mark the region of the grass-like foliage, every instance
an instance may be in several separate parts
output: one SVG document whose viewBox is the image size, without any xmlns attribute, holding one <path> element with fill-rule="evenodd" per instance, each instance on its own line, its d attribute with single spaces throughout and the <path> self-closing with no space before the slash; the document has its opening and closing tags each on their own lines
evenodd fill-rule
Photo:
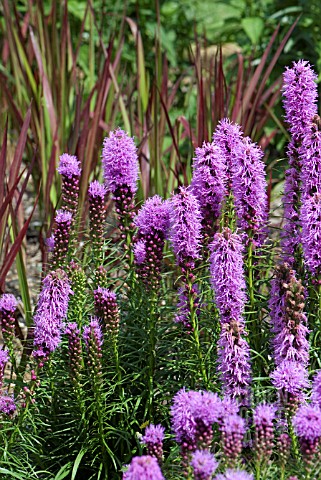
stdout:
<svg viewBox="0 0 321 480">
<path fill-rule="evenodd" d="M 284 183 L 285 227 L 280 236 L 269 220 L 269 200 L 263 151 L 237 124 L 226 118 L 218 123 L 211 141 L 200 144 L 195 152 L 191 184 L 178 188 L 167 200 L 158 195 L 138 203 L 140 170 L 135 139 L 119 128 L 110 132 L 103 142 L 102 157 L 103 183 L 91 182 L 84 199 L 84 162 L 68 153 L 61 155 L 58 170 L 62 186 L 61 203 L 55 214 L 51 236 L 47 239 L 48 261 L 32 323 L 19 351 L 16 347 L 17 301 L 10 293 L 0 297 L 0 324 L 5 346 L 0 351 L 1 478 L 90 479 L 124 478 L 128 480 L 171 479 L 312 479 L 320 476 L 321 406 L 321 374 L 314 371 L 320 366 L 321 272 L 320 236 L 321 232 L 320 189 L 321 156 L 320 121 L 317 115 L 315 75 L 307 62 L 300 61 L 285 71 L 283 87 L 285 111 L 291 137 L 288 153 L 290 166 Z M 251 129 L 251 113 L 245 128 Z M 14 184 L 7 186 L 9 196 Z"/>
</svg>

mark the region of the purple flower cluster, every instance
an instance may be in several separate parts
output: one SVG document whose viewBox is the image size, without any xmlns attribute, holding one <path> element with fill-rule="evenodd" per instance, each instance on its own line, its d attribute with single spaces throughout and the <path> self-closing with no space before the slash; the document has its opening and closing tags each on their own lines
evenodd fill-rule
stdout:
<svg viewBox="0 0 321 480">
<path fill-rule="evenodd" d="M 230 467 L 234 467 L 242 451 L 243 438 L 245 433 L 245 422 L 243 418 L 236 414 L 232 414 L 224 417 L 221 427 L 221 435 L 222 447 L 226 464 Z"/>
<path fill-rule="evenodd" d="M 304 390 L 309 386 L 307 369 L 299 363 L 285 360 L 279 364 L 270 376 L 271 376 L 272 383 L 278 391 L 280 400 L 281 400 L 282 404 L 291 409 L 295 410 L 299 402 L 303 401 L 305 397 Z"/>
<path fill-rule="evenodd" d="M 307 319 L 304 312 L 305 300 L 304 288 L 302 284 L 301 280 L 297 280 L 295 271 L 290 269 L 288 264 L 281 264 L 276 269 L 276 275 L 272 282 L 269 304 L 271 315 L 272 332 L 274 333 L 274 338 L 272 344 L 274 351 L 274 358 L 277 365 L 284 360 L 299 362 L 303 365 L 307 365 L 309 358 L 309 344 L 307 337 L 309 331 L 307 327 Z"/>
<path fill-rule="evenodd" d="M 69 296 L 73 293 L 70 287 L 70 283 L 66 274 L 63 270 L 59 269 L 51 272 L 44 278 L 41 292 L 39 298 L 34 319 L 35 328 L 34 333 L 34 348 L 33 355 L 45 360 L 49 354 L 53 352 L 60 343 L 62 323 L 66 317 L 68 308 Z"/>
<path fill-rule="evenodd" d="M 211 480 L 215 472 L 218 467 L 218 463 L 215 458 L 213 454 L 208 451 L 204 450 L 197 450 L 192 454 L 192 458 L 190 464 L 193 469 L 194 480 Z"/>
<path fill-rule="evenodd" d="M 106 215 L 105 206 L 105 198 L 107 191 L 105 184 L 101 184 L 96 180 L 91 182 L 88 189 L 89 209 L 89 214 L 90 236 L 92 243 L 92 245 L 95 256 L 99 258 L 100 256 L 103 239 Z"/>
<path fill-rule="evenodd" d="M 301 405 L 298 409 L 292 420 L 295 432 L 299 439 L 301 451 L 303 458 L 307 464 L 308 468 L 312 466 L 312 462 L 319 449 L 321 436 L 321 411 L 319 407 L 308 405 Z"/>
<path fill-rule="evenodd" d="M 89 367 L 93 382 L 95 384 L 99 383 L 102 375 L 102 365 L 101 361 L 102 357 L 102 350 L 103 336 L 98 317 L 92 317 L 89 325 L 84 328 L 83 334 L 83 338 L 86 346 L 88 357 L 88 367 Z"/>
<path fill-rule="evenodd" d="M 201 224 L 201 216 L 199 204 L 197 199 L 190 190 L 181 186 L 179 193 L 173 196 L 171 201 L 173 209 L 172 214 L 171 221 L 170 238 L 178 265 L 185 269 L 193 268 L 196 260 L 200 258 Z"/>
<path fill-rule="evenodd" d="M 218 233 L 214 236 L 214 240 L 209 247 L 211 252 L 210 261 L 211 282 L 215 295 L 215 301 L 220 313 L 220 318 L 221 324 L 230 323 L 233 319 L 243 325 L 245 324 L 242 316 L 246 299 L 245 291 L 246 287 L 243 268 L 243 259 L 242 254 L 243 250 L 242 239 L 237 233 L 233 233 L 230 229 L 224 228 L 222 233 Z"/>
<path fill-rule="evenodd" d="M 254 480 L 254 479 L 253 475 L 246 472 L 242 470 L 235 470 L 229 469 L 223 474 L 217 475 L 214 480 Z"/>
<path fill-rule="evenodd" d="M 123 475 L 123 480 L 165 480 L 163 476 L 160 468 L 156 458 L 149 455 L 144 455 L 146 456 L 133 457 L 127 471 Z"/>
<path fill-rule="evenodd" d="M 134 222 L 138 229 L 136 240 L 134 247 L 134 255 L 137 268 L 137 272 L 139 276 L 143 281 L 147 288 L 157 288 L 160 278 L 160 273 L 162 264 L 164 243 L 168 235 L 170 225 L 169 221 L 171 209 L 171 205 L 169 201 L 164 201 L 160 196 L 156 195 L 145 201 L 135 218 Z"/>
<path fill-rule="evenodd" d="M 144 434 L 141 439 L 141 443 L 145 444 L 147 448 L 148 455 L 155 457 L 158 461 L 160 465 L 162 461 L 163 451 L 163 446 L 164 434 L 165 428 L 160 425 L 156 425 L 150 424 L 146 429 Z"/>
<path fill-rule="evenodd" d="M 257 461 L 264 462 L 268 461 L 272 453 L 274 441 L 274 428 L 273 421 L 275 420 L 276 408 L 274 405 L 260 404 L 255 408 L 254 412 L 253 417 L 255 428 L 254 448 Z"/>
<path fill-rule="evenodd" d="M 301 212 L 302 228 L 302 246 L 306 265 L 312 274 L 317 277 L 321 274 L 321 251 L 320 247 L 321 237 L 321 192 L 319 193 L 315 193 L 313 196 L 305 198 L 302 204 Z M 321 169 L 321 162 L 320 167 Z M 320 183 L 321 185 L 321 178 Z"/>
<path fill-rule="evenodd" d="M 57 170 L 62 176 L 62 209 L 68 211 L 72 213 L 74 217 L 76 216 L 78 203 L 79 193 L 79 181 L 81 173 L 80 163 L 76 156 L 70 155 L 66 153 L 60 156 L 60 160 L 59 165 Z"/>
<path fill-rule="evenodd" d="M 7 350 L 0 349 L 0 388 L 1 388 L 3 381 L 4 374 L 5 368 L 6 365 L 9 360 L 9 354 Z"/>
<path fill-rule="evenodd" d="M 263 230 L 267 222 L 268 206 L 266 189 L 267 185 L 265 178 L 265 166 L 262 160 L 264 154 L 260 147 L 253 143 L 249 137 L 245 137 L 242 142 L 238 142 L 235 148 L 233 156 L 232 173 L 232 187 L 234 198 L 234 203 L 238 221 L 238 226 L 247 232 L 251 231 L 256 243 L 260 243 L 262 239 Z"/>
<path fill-rule="evenodd" d="M 14 295 L 10 294 L 3 294 L 0 299 L 0 324 L 1 330 L 3 337 L 7 342 L 10 350 L 10 345 L 12 348 L 12 343 L 15 331 L 15 314 L 18 303 Z"/>
<path fill-rule="evenodd" d="M 61 267 L 65 264 L 67 256 L 72 223 L 73 218 L 71 212 L 63 210 L 57 210 L 55 218 L 55 227 L 53 236 L 54 238 L 54 247 L 52 252 L 52 256 L 51 263 L 53 269 Z"/>
<path fill-rule="evenodd" d="M 106 288 L 98 287 L 94 292 L 94 300 L 95 310 L 98 317 L 102 319 L 103 326 L 107 333 L 114 335 L 117 335 L 119 326 L 119 315 L 116 293 Z"/>
<path fill-rule="evenodd" d="M 12 416 L 16 410 L 16 405 L 14 399 L 14 397 L 10 395 L 0 395 L 0 413 L 10 416 Z"/>
<path fill-rule="evenodd" d="M 225 159 L 220 149 L 214 142 L 210 143 L 204 142 L 201 148 L 196 148 L 195 152 L 196 156 L 193 163 L 193 175 L 191 183 L 192 192 L 199 201 L 202 217 L 202 225 L 204 233 L 206 237 L 212 237 L 217 227 L 217 222 L 221 213 L 222 205 L 226 192 L 226 168 Z"/>
<path fill-rule="evenodd" d="M 229 119 L 225 118 L 219 122 L 213 135 L 213 140 L 215 144 L 219 147 L 224 156 L 226 164 L 226 173 L 227 177 L 228 189 L 230 192 L 232 185 L 232 176 L 233 178 L 232 167 L 234 158 L 235 150 L 240 144 L 242 140 L 243 133 L 240 126 L 231 122 Z"/>
</svg>

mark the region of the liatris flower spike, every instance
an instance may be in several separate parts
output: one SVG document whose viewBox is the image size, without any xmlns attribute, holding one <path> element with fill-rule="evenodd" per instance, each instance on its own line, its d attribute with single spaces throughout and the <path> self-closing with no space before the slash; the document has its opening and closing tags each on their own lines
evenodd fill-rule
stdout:
<svg viewBox="0 0 321 480">
<path fill-rule="evenodd" d="M 4 339 L 7 344 L 9 349 L 12 353 L 13 344 L 13 340 L 15 332 L 15 314 L 18 303 L 14 295 L 10 294 L 3 294 L 0 299 L 0 325 L 2 334 Z"/>
<path fill-rule="evenodd" d="M 245 432 L 245 424 L 244 420 L 240 416 L 236 414 L 225 416 L 225 417 L 221 426 L 221 439 L 224 456 L 225 461 L 227 466 L 231 467 L 235 466 L 240 455 L 242 451 L 242 445 L 243 439 Z"/>
<path fill-rule="evenodd" d="M 105 181 L 107 189 L 111 191 L 115 202 L 116 210 L 120 220 L 120 226 L 123 231 L 131 228 L 128 223 L 134 215 L 133 211 L 133 201 L 137 188 L 138 173 L 139 167 L 138 163 L 137 150 L 133 140 L 126 132 L 119 128 L 111 133 L 105 138 L 103 143 L 102 160 Z"/>
<path fill-rule="evenodd" d="M 171 425 L 177 442 L 180 446 L 182 461 L 182 465 L 185 472 L 188 468 L 188 460 L 190 453 L 196 450 L 196 423 L 192 413 L 191 402 L 196 393 L 197 392 L 191 391 L 187 392 L 183 387 L 173 398 L 173 404 L 171 407 Z"/>
<path fill-rule="evenodd" d="M 226 194 L 226 168 L 225 159 L 220 148 L 214 142 L 210 143 L 204 142 L 201 148 L 196 148 L 196 156 L 193 160 L 193 175 L 191 183 L 191 187 L 193 194 L 198 198 L 202 216 L 202 225 L 204 234 L 207 239 L 211 238 L 217 229 L 217 222 L 220 216 L 223 202 Z"/>
<path fill-rule="evenodd" d="M 54 351 L 60 343 L 62 323 L 66 317 L 68 308 L 69 296 L 73 293 L 70 287 L 69 279 L 63 270 L 59 269 L 55 271 L 51 272 L 45 277 L 39 298 L 34 319 L 35 328 L 34 333 L 34 348 L 33 355 L 43 361 L 47 359 L 48 355 Z"/>
<path fill-rule="evenodd" d="M 97 259 L 100 259 L 102 255 L 102 248 L 104 231 L 106 215 L 105 206 L 105 198 L 107 191 L 106 186 L 102 184 L 95 180 L 96 181 L 91 182 L 88 189 L 89 209 L 90 235 L 94 254 Z"/>
<path fill-rule="evenodd" d="M 219 421 L 222 408 L 222 402 L 216 393 L 204 391 L 200 391 L 198 392 L 194 392 L 191 398 L 190 405 L 192 415 L 195 421 L 195 437 L 198 447 L 203 449 L 210 448 L 213 440 L 213 424 Z"/>
<path fill-rule="evenodd" d="M 138 457 L 133 457 L 127 471 L 123 475 L 123 480 L 165 480 L 162 474 L 161 470 L 159 466 L 156 458 L 149 455 Z"/>
<path fill-rule="evenodd" d="M 88 366 L 90 370 L 90 373 L 92 376 L 93 383 L 97 385 L 100 381 L 102 374 L 102 365 L 101 361 L 102 355 L 102 349 L 103 337 L 98 317 L 92 317 L 89 326 L 84 327 L 83 335 L 88 355 Z"/>
<path fill-rule="evenodd" d="M 0 349 L 0 389 L 2 386 L 5 368 L 6 365 L 9 360 L 9 354 L 7 350 Z"/>
<path fill-rule="evenodd" d="M 163 454 L 163 446 L 164 434 L 165 428 L 160 425 L 154 425 L 152 424 L 146 427 L 145 433 L 142 437 L 140 441 L 146 445 L 148 455 L 155 457 L 161 466 Z"/>
<path fill-rule="evenodd" d="M 273 422 L 275 419 L 276 408 L 274 405 L 260 404 L 255 408 L 253 416 L 254 424 L 255 428 L 254 449 L 257 463 L 268 462 L 272 454 L 274 441 L 274 427 Z"/>
<path fill-rule="evenodd" d="M 76 217 L 78 204 L 79 194 L 79 181 L 81 173 L 80 163 L 76 156 L 70 155 L 66 153 L 60 156 L 60 162 L 57 170 L 62 176 L 62 209 L 67 210 L 71 212 L 74 218 Z"/>
<path fill-rule="evenodd" d="M 306 466 L 307 472 L 310 473 L 313 467 L 314 461 L 321 459 L 319 450 L 321 435 L 321 411 L 319 407 L 307 405 L 301 405 L 292 420 L 295 432 L 299 439 L 302 456 Z"/>
<path fill-rule="evenodd" d="M 82 349 L 79 329 L 76 323 L 72 322 L 73 323 L 68 323 L 65 329 L 65 333 L 68 338 L 68 345 L 70 376 L 72 380 L 75 384 L 79 384 L 80 378 L 80 374 L 82 366 Z"/>
<path fill-rule="evenodd" d="M 55 218 L 54 241 L 54 248 L 52 254 L 51 265 L 52 269 L 63 267 L 66 262 L 68 251 L 71 228 L 73 218 L 71 212 L 62 210 L 57 210 Z"/>
<path fill-rule="evenodd" d="M 118 331 L 119 323 L 119 314 L 118 307 L 116 299 L 116 294 L 107 288 L 103 288 L 99 286 L 94 292 L 94 298 L 95 310 L 98 317 L 102 319 L 103 329 L 110 334 L 117 335 Z"/>
<path fill-rule="evenodd" d="M 302 364 L 286 360 L 279 364 L 276 368 L 270 375 L 272 383 L 277 390 L 281 402 L 290 412 L 294 413 L 300 402 L 302 402 L 305 398 L 305 390 L 309 385 L 307 369 Z"/>
<path fill-rule="evenodd" d="M 204 450 L 196 450 L 192 455 L 190 464 L 193 469 L 194 480 L 211 480 L 218 466 L 218 463 L 215 458 L 213 454 L 208 451 Z"/>
<path fill-rule="evenodd" d="M 8 416 L 12 416 L 16 410 L 16 405 L 13 396 L 7 395 L 0 395 L 0 413 L 4 414 Z"/>
</svg>

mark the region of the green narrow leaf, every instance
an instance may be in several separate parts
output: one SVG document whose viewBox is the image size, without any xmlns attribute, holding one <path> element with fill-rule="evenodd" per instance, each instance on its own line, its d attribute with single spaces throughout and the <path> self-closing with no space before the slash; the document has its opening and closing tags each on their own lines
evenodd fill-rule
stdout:
<svg viewBox="0 0 321 480">
<path fill-rule="evenodd" d="M 62 467 L 61 468 L 55 477 L 54 480 L 62 480 L 67 477 L 70 473 L 71 468 L 71 464 L 70 462 L 68 463 Z"/>
<path fill-rule="evenodd" d="M 75 480 L 76 478 L 77 472 L 82 459 L 86 452 L 85 448 L 84 450 L 83 448 L 78 454 L 75 460 L 74 465 L 72 471 L 72 473 L 71 480 Z"/>
</svg>

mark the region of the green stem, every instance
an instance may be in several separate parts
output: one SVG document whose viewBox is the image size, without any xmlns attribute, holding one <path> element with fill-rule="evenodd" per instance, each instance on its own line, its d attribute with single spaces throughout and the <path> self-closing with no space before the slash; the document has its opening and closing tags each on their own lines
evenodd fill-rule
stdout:
<svg viewBox="0 0 321 480">
<path fill-rule="evenodd" d="M 153 409 L 154 387 L 154 378 L 156 362 L 156 349 L 157 335 L 156 326 L 157 318 L 156 307 L 157 301 L 156 292 L 153 292 L 151 300 L 151 308 L 149 316 L 149 371 L 148 369 L 149 374 L 148 383 L 149 389 L 148 410 L 149 420 L 153 422 Z"/>
</svg>

